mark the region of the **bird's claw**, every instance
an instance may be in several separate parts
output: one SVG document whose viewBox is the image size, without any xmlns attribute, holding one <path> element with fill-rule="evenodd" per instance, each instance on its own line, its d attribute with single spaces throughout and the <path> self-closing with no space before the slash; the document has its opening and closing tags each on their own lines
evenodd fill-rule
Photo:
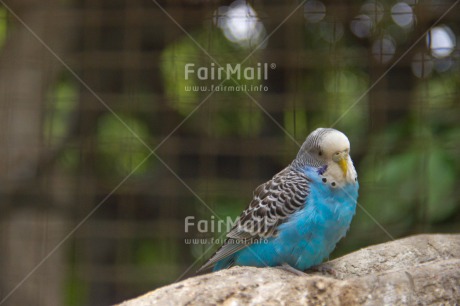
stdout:
<svg viewBox="0 0 460 306">
<path fill-rule="evenodd" d="M 313 272 L 319 272 L 323 274 L 327 274 L 337 277 L 337 271 L 330 266 L 329 266 L 325 264 L 320 264 L 307 269 Z"/>
</svg>

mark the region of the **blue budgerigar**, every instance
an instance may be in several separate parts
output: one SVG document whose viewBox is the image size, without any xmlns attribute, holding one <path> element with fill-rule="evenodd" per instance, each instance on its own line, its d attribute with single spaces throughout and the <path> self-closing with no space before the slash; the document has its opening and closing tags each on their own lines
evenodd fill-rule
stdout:
<svg viewBox="0 0 460 306">
<path fill-rule="evenodd" d="M 350 157 L 350 144 L 348 138 L 340 131 L 329 128 L 318 128 L 308 136 L 293 162 L 269 181 L 256 188 L 250 205 L 241 215 L 234 227 L 229 231 L 225 242 L 209 260 L 202 266 L 200 270 L 214 266 L 214 271 L 237 265 L 242 266 L 281 266 L 292 271 L 302 271 L 319 264 L 332 252 L 339 240 L 345 236 L 355 212 L 359 186 L 356 172 Z"/>
</svg>

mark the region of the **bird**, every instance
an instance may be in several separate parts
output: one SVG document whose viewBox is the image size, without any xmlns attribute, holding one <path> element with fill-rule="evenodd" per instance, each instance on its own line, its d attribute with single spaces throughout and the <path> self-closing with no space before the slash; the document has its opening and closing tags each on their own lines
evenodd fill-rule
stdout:
<svg viewBox="0 0 460 306">
<path fill-rule="evenodd" d="M 226 235 L 224 243 L 197 272 L 213 267 L 213 272 L 234 266 L 279 267 L 289 271 L 301 273 L 320 264 L 334 249 L 338 241 L 346 235 L 356 211 L 359 185 L 356 171 L 350 156 L 350 142 L 345 134 L 333 128 L 318 128 L 307 136 L 296 157 L 288 166 L 254 190 L 252 200 L 247 208 L 241 214 L 230 231 Z"/>
</svg>

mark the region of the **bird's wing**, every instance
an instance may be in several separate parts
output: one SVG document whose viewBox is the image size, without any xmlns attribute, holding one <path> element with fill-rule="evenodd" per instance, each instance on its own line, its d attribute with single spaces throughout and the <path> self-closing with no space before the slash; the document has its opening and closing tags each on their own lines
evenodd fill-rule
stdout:
<svg viewBox="0 0 460 306">
<path fill-rule="evenodd" d="M 304 206 L 310 190 L 309 179 L 304 173 L 294 170 L 289 166 L 277 174 L 269 181 L 257 187 L 253 194 L 253 198 L 249 206 L 240 216 L 237 222 L 227 235 L 226 241 L 208 261 L 198 271 L 202 270 L 212 266 L 217 262 L 233 254 L 260 239 L 266 239 L 277 235 L 277 230 L 279 225 L 286 221 L 289 216 L 298 211 Z"/>
</svg>

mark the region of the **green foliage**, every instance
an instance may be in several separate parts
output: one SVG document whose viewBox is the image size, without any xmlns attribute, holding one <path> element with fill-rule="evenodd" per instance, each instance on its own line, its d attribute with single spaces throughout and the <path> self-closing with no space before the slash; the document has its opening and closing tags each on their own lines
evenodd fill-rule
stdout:
<svg viewBox="0 0 460 306">
<path fill-rule="evenodd" d="M 2 47 L 6 39 L 8 31 L 8 25 L 7 14 L 8 16 L 6 9 L 2 7 L 0 7 L 0 48 Z"/>
<path fill-rule="evenodd" d="M 149 239 L 147 240 L 140 240 L 136 242 L 135 251 L 133 255 L 133 260 L 132 264 L 143 269 L 154 269 L 160 267 L 164 269 L 164 267 L 168 267 L 168 275 L 157 278 L 162 278 L 168 281 L 173 281 L 178 274 L 183 272 L 178 270 L 177 264 L 179 257 L 179 249 L 177 246 L 177 241 L 168 239 Z"/>
<path fill-rule="evenodd" d="M 120 175 L 125 175 L 133 171 L 137 174 L 142 174 L 146 172 L 151 164 L 151 159 L 139 165 L 148 155 L 149 151 L 133 133 L 112 114 L 108 113 L 98 120 L 97 138 L 98 150 L 101 156 L 102 170 L 108 173 L 117 173 Z M 144 123 L 133 116 L 125 115 L 119 115 L 119 117 L 143 142 L 148 142 L 149 137 L 148 128 Z"/>
<path fill-rule="evenodd" d="M 172 265 L 177 258 L 177 248 L 171 242 L 164 239 L 159 240 L 144 240 L 140 241 L 135 253 L 135 262 L 140 265 L 145 267 L 149 266 L 153 266 L 157 265 L 161 263 L 166 264 L 170 264 Z"/>
<path fill-rule="evenodd" d="M 44 124 L 44 136 L 46 140 L 52 144 L 56 144 L 62 141 L 64 137 L 68 135 L 70 126 L 71 123 L 76 110 L 76 105 L 78 97 L 78 89 L 75 83 L 70 81 L 66 78 L 63 78 L 57 83 L 48 96 L 47 105 L 48 110 L 46 113 Z"/>
<path fill-rule="evenodd" d="M 454 195 L 455 183 L 459 178 L 454 166 L 453 159 L 443 148 L 444 144 L 444 138 L 437 138 L 429 134 L 419 141 L 405 139 L 410 143 L 404 143 L 398 135 L 399 129 L 388 129 L 385 134 L 375 138 L 375 142 L 371 146 L 370 151 L 361 163 L 360 170 L 360 178 L 361 186 L 359 202 L 364 207 L 383 224 L 401 224 L 407 229 L 421 218 L 427 218 L 423 222 L 433 223 L 441 221 L 450 216 L 459 204 Z M 373 221 L 363 214 L 358 214 L 356 220 L 357 225 L 363 229 L 375 226 Z M 403 148 L 398 152 L 394 151 L 399 148 Z"/>
<path fill-rule="evenodd" d="M 246 207 L 247 203 L 243 200 L 244 196 L 243 194 L 241 198 L 237 198 L 221 196 L 216 199 L 216 203 L 220 204 L 214 208 L 215 211 L 225 222 L 225 218 L 228 216 L 232 218 L 232 220 L 236 220 L 236 219 Z M 231 228 L 224 229 L 222 229 L 227 231 Z M 217 237 L 219 236 L 218 232 L 216 236 Z M 221 202 L 224 205 L 220 205 Z"/>
<path fill-rule="evenodd" d="M 366 95 L 362 98 L 361 96 L 368 90 L 369 82 L 368 78 L 365 74 L 358 70 L 348 69 L 344 69 L 339 71 L 332 71 L 325 74 L 324 81 L 324 86 L 326 94 L 326 105 L 328 121 L 332 124 L 340 117 L 338 128 L 348 132 L 346 133 L 352 135 L 355 133 L 362 134 L 362 132 L 368 124 L 368 118 L 367 99 Z"/>
<path fill-rule="evenodd" d="M 225 39 L 220 30 L 209 33 L 203 31 L 193 34 L 194 39 L 202 46 L 207 46 L 212 43 L 206 52 L 215 59 L 215 64 L 189 37 L 184 37 L 168 46 L 163 52 L 161 66 L 168 101 L 172 107 L 185 117 L 189 115 L 202 101 L 211 106 L 207 109 L 213 113 L 211 121 L 212 127 L 211 131 L 201 125 L 202 132 L 207 132 L 217 136 L 235 135 L 246 136 L 256 136 L 261 129 L 262 115 L 259 110 L 251 107 L 253 103 L 243 90 L 237 88 L 256 86 L 261 84 L 260 80 L 249 80 L 242 77 L 239 81 L 235 76 L 236 83 L 233 79 L 226 80 L 224 72 L 221 79 L 217 80 L 219 65 L 225 68 L 227 64 L 234 66 L 245 60 L 241 66 L 241 70 L 247 67 L 257 67 L 258 61 L 257 52 L 250 58 L 246 60 L 247 51 L 232 44 Z M 185 77 L 185 68 L 186 64 L 194 64 L 193 68 L 196 72 L 201 67 L 207 67 L 209 80 L 201 80 L 197 77 L 197 73 Z M 257 100 L 259 92 L 248 92 Z M 215 71 L 214 80 L 211 79 L 211 70 Z"/>
<path fill-rule="evenodd" d="M 80 160 L 80 153 L 77 149 L 67 148 L 60 154 L 59 159 L 59 163 L 63 168 L 64 169 L 71 171 L 75 171 L 78 167 Z"/>
<path fill-rule="evenodd" d="M 452 106 L 455 101 L 455 95 L 458 88 L 458 79 L 453 75 L 449 74 L 445 74 L 437 78 L 434 78 L 425 84 L 420 84 L 416 90 L 416 98 L 423 103 L 426 102 L 431 109 L 435 110 Z"/>
<path fill-rule="evenodd" d="M 293 88 L 293 90 L 301 91 L 305 99 L 293 98 L 297 100 L 288 102 L 289 107 L 284 112 L 284 126 L 288 131 L 300 133 L 308 135 L 311 128 L 330 126 L 335 123 L 338 118 L 340 119 L 335 126 L 337 129 L 346 131 L 349 136 L 357 135 L 361 136 L 365 134 L 366 128 L 368 125 L 368 118 L 367 95 L 362 96 L 368 88 L 369 78 L 365 73 L 357 69 L 350 67 L 345 67 L 345 63 L 341 69 L 323 69 L 309 73 L 308 75 L 301 79 L 299 89 Z"/>
<path fill-rule="evenodd" d="M 291 132 L 293 135 L 298 134 L 293 132 L 295 131 L 299 131 L 303 132 L 308 130 L 308 117 L 306 112 L 305 111 L 301 111 L 290 109 L 291 110 L 287 110 L 283 113 L 284 115 L 284 120 L 283 120 L 286 130 Z"/>
<path fill-rule="evenodd" d="M 65 284 L 66 288 L 65 293 L 66 293 L 65 298 L 65 305 L 71 306 L 75 306 L 84 305 L 88 298 L 89 286 L 88 282 L 84 281 L 76 276 L 77 272 L 76 274 L 73 270 L 72 272 L 68 277 Z"/>
<path fill-rule="evenodd" d="M 459 203 L 454 197 L 454 193 L 456 185 L 455 183 L 457 178 L 454 170 L 452 161 L 442 150 L 436 149 L 432 149 L 428 157 L 428 175 L 427 186 L 430 186 L 424 191 L 428 190 L 428 211 L 427 215 L 430 222 L 442 221 L 452 214 Z"/>
<path fill-rule="evenodd" d="M 56 85 L 48 95 L 46 102 L 47 111 L 45 112 L 44 125 L 44 137 L 45 141 L 54 146 L 59 146 L 59 144 L 65 142 L 65 138 L 70 134 L 71 125 L 74 123 L 77 103 L 79 97 L 77 84 L 65 77 L 58 81 Z M 74 171 L 78 166 L 80 153 L 79 153 L 78 149 L 67 147 L 58 158 L 59 163 L 66 171 Z"/>
</svg>

